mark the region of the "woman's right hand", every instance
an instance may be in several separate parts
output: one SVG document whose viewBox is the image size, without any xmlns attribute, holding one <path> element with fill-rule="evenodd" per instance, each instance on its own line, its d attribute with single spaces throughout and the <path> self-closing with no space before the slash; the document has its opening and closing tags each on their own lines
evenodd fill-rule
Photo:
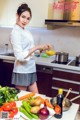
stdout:
<svg viewBox="0 0 80 120">
<path fill-rule="evenodd" d="M 51 49 L 52 46 L 49 44 L 40 44 L 42 45 L 38 45 L 37 48 L 38 50 L 43 51 Z"/>
</svg>

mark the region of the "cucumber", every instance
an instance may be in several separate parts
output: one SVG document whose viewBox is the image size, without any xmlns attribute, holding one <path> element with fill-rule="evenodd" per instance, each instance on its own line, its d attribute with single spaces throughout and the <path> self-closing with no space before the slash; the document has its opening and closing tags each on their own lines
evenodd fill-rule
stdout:
<svg viewBox="0 0 80 120">
<path fill-rule="evenodd" d="M 32 118 L 38 119 L 39 118 L 38 115 L 31 113 L 30 109 L 31 111 L 31 107 L 29 103 L 25 101 L 24 102 L 23 100 L 22 105 L 28 113 L 29 114 L 33 117 Z"/>
<path fill-rule="evenodd" d="M 32 116 L 22 107 L 20 107 L 19 110 L 21 112 L 31 120 L 32 120 Z"/>
</svg>

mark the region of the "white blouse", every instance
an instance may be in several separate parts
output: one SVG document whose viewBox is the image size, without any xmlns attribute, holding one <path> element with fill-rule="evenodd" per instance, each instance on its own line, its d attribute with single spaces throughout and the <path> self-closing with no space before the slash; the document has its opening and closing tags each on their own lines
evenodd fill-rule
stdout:
<svg viewBox="0 0 80 120">
<path fill-rule="evenodd" d="M 22 29 L 20 26 L 16 25 L 15 25 L 11 33 L 10 39 L 13 49 L 15 57 L 15 60 L 13 72 L 18 73 L 31 73 L 36 72 L 35 61 L 33 55 L 33 53 L 31 56 L 27 57 L 27 56 L 29 52 L 29 48 L 30 50 L 33 46 L 34 48 L 34 41 L 32 36 L 30 32 L 31 31 L 25 30 L 27 29 Z"/>
</svg>

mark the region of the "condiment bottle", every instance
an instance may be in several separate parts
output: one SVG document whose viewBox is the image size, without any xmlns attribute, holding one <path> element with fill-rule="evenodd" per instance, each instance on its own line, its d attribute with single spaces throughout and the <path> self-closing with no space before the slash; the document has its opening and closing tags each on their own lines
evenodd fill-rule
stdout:
<svg viewBox="0 0 80 120">
<path fill-rule="evenodd" d="M 57 118 L 62 118 L 62 112 L 63 112 L 62 108 L 63 96 L 63 89 L 60 88 L 58 91 L 57 100 L 57 105 L 55 106 L 55 110 L 56 114 L 54 116 Z"/>
</svg>

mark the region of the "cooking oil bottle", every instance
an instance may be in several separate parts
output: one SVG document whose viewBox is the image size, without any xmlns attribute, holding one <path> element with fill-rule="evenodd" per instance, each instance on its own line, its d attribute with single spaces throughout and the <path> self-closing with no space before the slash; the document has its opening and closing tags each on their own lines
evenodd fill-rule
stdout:
<svg viewBox="0 0 80 120">
<path fill-rule="evenodd" d="M 57 118 L 62 118 L 62 114 L 63 112 L 62 108 L 63 96 L 63 89 L 60 88 L 58 91 L 57 100 L 57 105 L 55 106 L 55 110 L 56 114 L 54 116 Z"/>
</svg>

